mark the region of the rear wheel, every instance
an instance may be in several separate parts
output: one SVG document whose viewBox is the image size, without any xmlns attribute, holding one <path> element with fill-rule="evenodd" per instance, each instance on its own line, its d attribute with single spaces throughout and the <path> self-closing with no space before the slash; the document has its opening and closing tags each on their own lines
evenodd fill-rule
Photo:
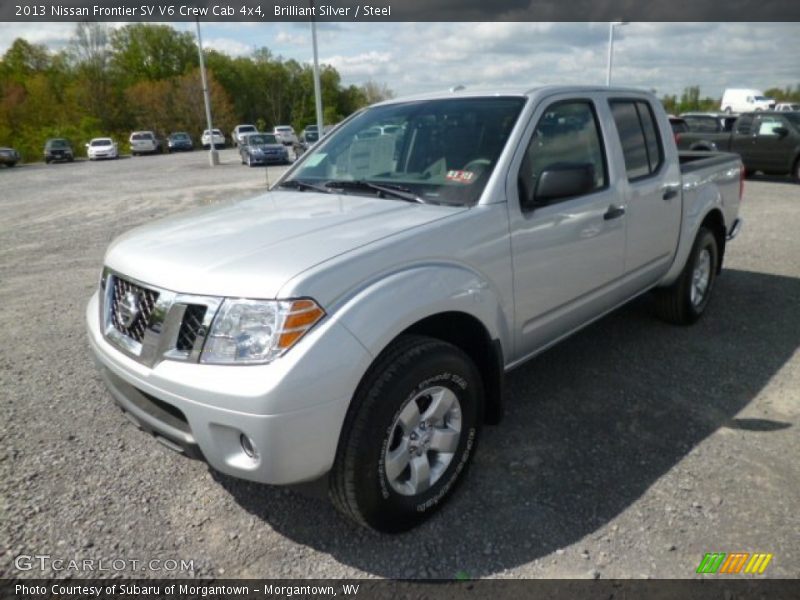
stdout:
<svg viewBox="0 0 800 600">
<path fill-rule="evenodd" d="M 330 480 L 331 500 L 341 512 L 362 525 L 384 532 L 405 531 L 419 524 L 436 511 L 461 479 L 475 449 L 483 413 L 483 389 L 480 376 L 471 360 L 456 346 L 431 338 L 416 336 L 402 336 L 381 354 L 357 391 L 344 424 Z"/>
<path fill-rule="evenodd" d="M 670 286 L 655 290 L 656 312 L 662 319 L 675 324 L 688 325 L 698 320 L 705 310 L 710 300 L 717 274 L 719 251 L 716 238 L 710 230 L 701 226 L 686 264 L 678 280 Z"/>
</svg>

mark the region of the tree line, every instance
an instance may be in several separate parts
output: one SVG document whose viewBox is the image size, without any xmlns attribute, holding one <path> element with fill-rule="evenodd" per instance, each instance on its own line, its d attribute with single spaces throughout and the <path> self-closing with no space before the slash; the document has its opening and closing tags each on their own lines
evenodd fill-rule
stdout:
<svg viewBox="0 0 800 600">
<path fill-rule="evenodd" d="M 0 145 L 16 147 L 26 161 L 41 160 L 45 140 L 52 137 L 68 138 L 78 153 L 91 137 L 108 136 L 124 142 L 133 130 L 153 130 L 163 137 L 174 131 L 188 131 L 197 142 L 206 124 L 197 49 L 193 35 L 160 24 L 130 24 L 114 30 L 102 23 L 80 22 L 65 49 L 54 52 L 18 37 L 0 59 Z M 268 48 L 259 48 L 248 57 L 234 57 L 212 49 L 204 50 L 214 125 L 228 135 L 237 123 L 253 123 L 263 131 L 276 125 L 290 124 L 298 131 L 316 121 L 312 67 L 274 55 Z M 361 107 L 393 95 L 389 88 L 371 81 L 361 86 L 343 86 L 339 73 L 330 65 L 321 65 L 320 74 L 325 123 L 335 123 Z"/>
<path fill-rule="evenodd" d="M 686 112 L 712 112 L 720 110 L 721 98 L 701 97 L 700 86 L 690 86 L 685 88 L 680 96 L 674 95 L 663 95 L 661 101 L 668 113 L 677 115 Z M 782 88 L 774 87 L 764 90 L 765 96 L 772 98 L 779 102 L 800 102 L 800 83 L 793 87 L 789 86 Z"/>
</svg>

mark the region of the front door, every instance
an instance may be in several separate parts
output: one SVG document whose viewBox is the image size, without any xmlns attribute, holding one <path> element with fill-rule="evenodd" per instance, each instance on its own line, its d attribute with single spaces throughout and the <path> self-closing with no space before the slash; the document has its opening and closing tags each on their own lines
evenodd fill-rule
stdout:
<svg viewBox="0 0 800 600">
<path fill-rule="evenodd" d="M 562 98 L 553 100 L 534 114 L 532 129 L 527 134 L 527 143 L 517 174 L 516 193 L 508 195 L 514 271 L 514 294 L 516 313 L 517 359 L 531 354 L 616 303 L 611 290 L 623 272 L 626 217 L 624 207 L 616 204 L 617 194 L 609 182 L 607 154 L 594 100 L 587 98 Z M 543 200 L 539 195 L 544 173 L 576 168 L 585 170 L 587 185 L 578 195 Z"/>
</svg>

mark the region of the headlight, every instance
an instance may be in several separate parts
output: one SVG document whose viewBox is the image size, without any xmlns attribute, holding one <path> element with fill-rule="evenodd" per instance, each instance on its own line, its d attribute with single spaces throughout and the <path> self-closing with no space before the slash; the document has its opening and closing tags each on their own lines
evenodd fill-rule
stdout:
<svg viewBox="0 0 800 600">
<path fill-rule="evenodd" d="M 226 299 L 214 319 L 201 356 L 201 362 L 216 364 L 261 364 L 270 362 L 297 343 L 326 313 L 311 299 L 280 301 L 265 301 L 242 299 Z"/>
</svg>

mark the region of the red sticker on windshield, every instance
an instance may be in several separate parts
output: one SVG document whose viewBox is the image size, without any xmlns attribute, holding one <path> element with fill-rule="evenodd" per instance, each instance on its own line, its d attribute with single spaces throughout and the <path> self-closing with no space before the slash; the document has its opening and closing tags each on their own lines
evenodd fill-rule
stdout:
<svg viewBox="0 0 800 600">
<path fill-rule="evenodd" d="M 474 179 L 475 175 L 472 171 L 451 170 L 446 173 L 446 179 L 456 182 L 461 183 L 470 184 Z"/>
</svg>

